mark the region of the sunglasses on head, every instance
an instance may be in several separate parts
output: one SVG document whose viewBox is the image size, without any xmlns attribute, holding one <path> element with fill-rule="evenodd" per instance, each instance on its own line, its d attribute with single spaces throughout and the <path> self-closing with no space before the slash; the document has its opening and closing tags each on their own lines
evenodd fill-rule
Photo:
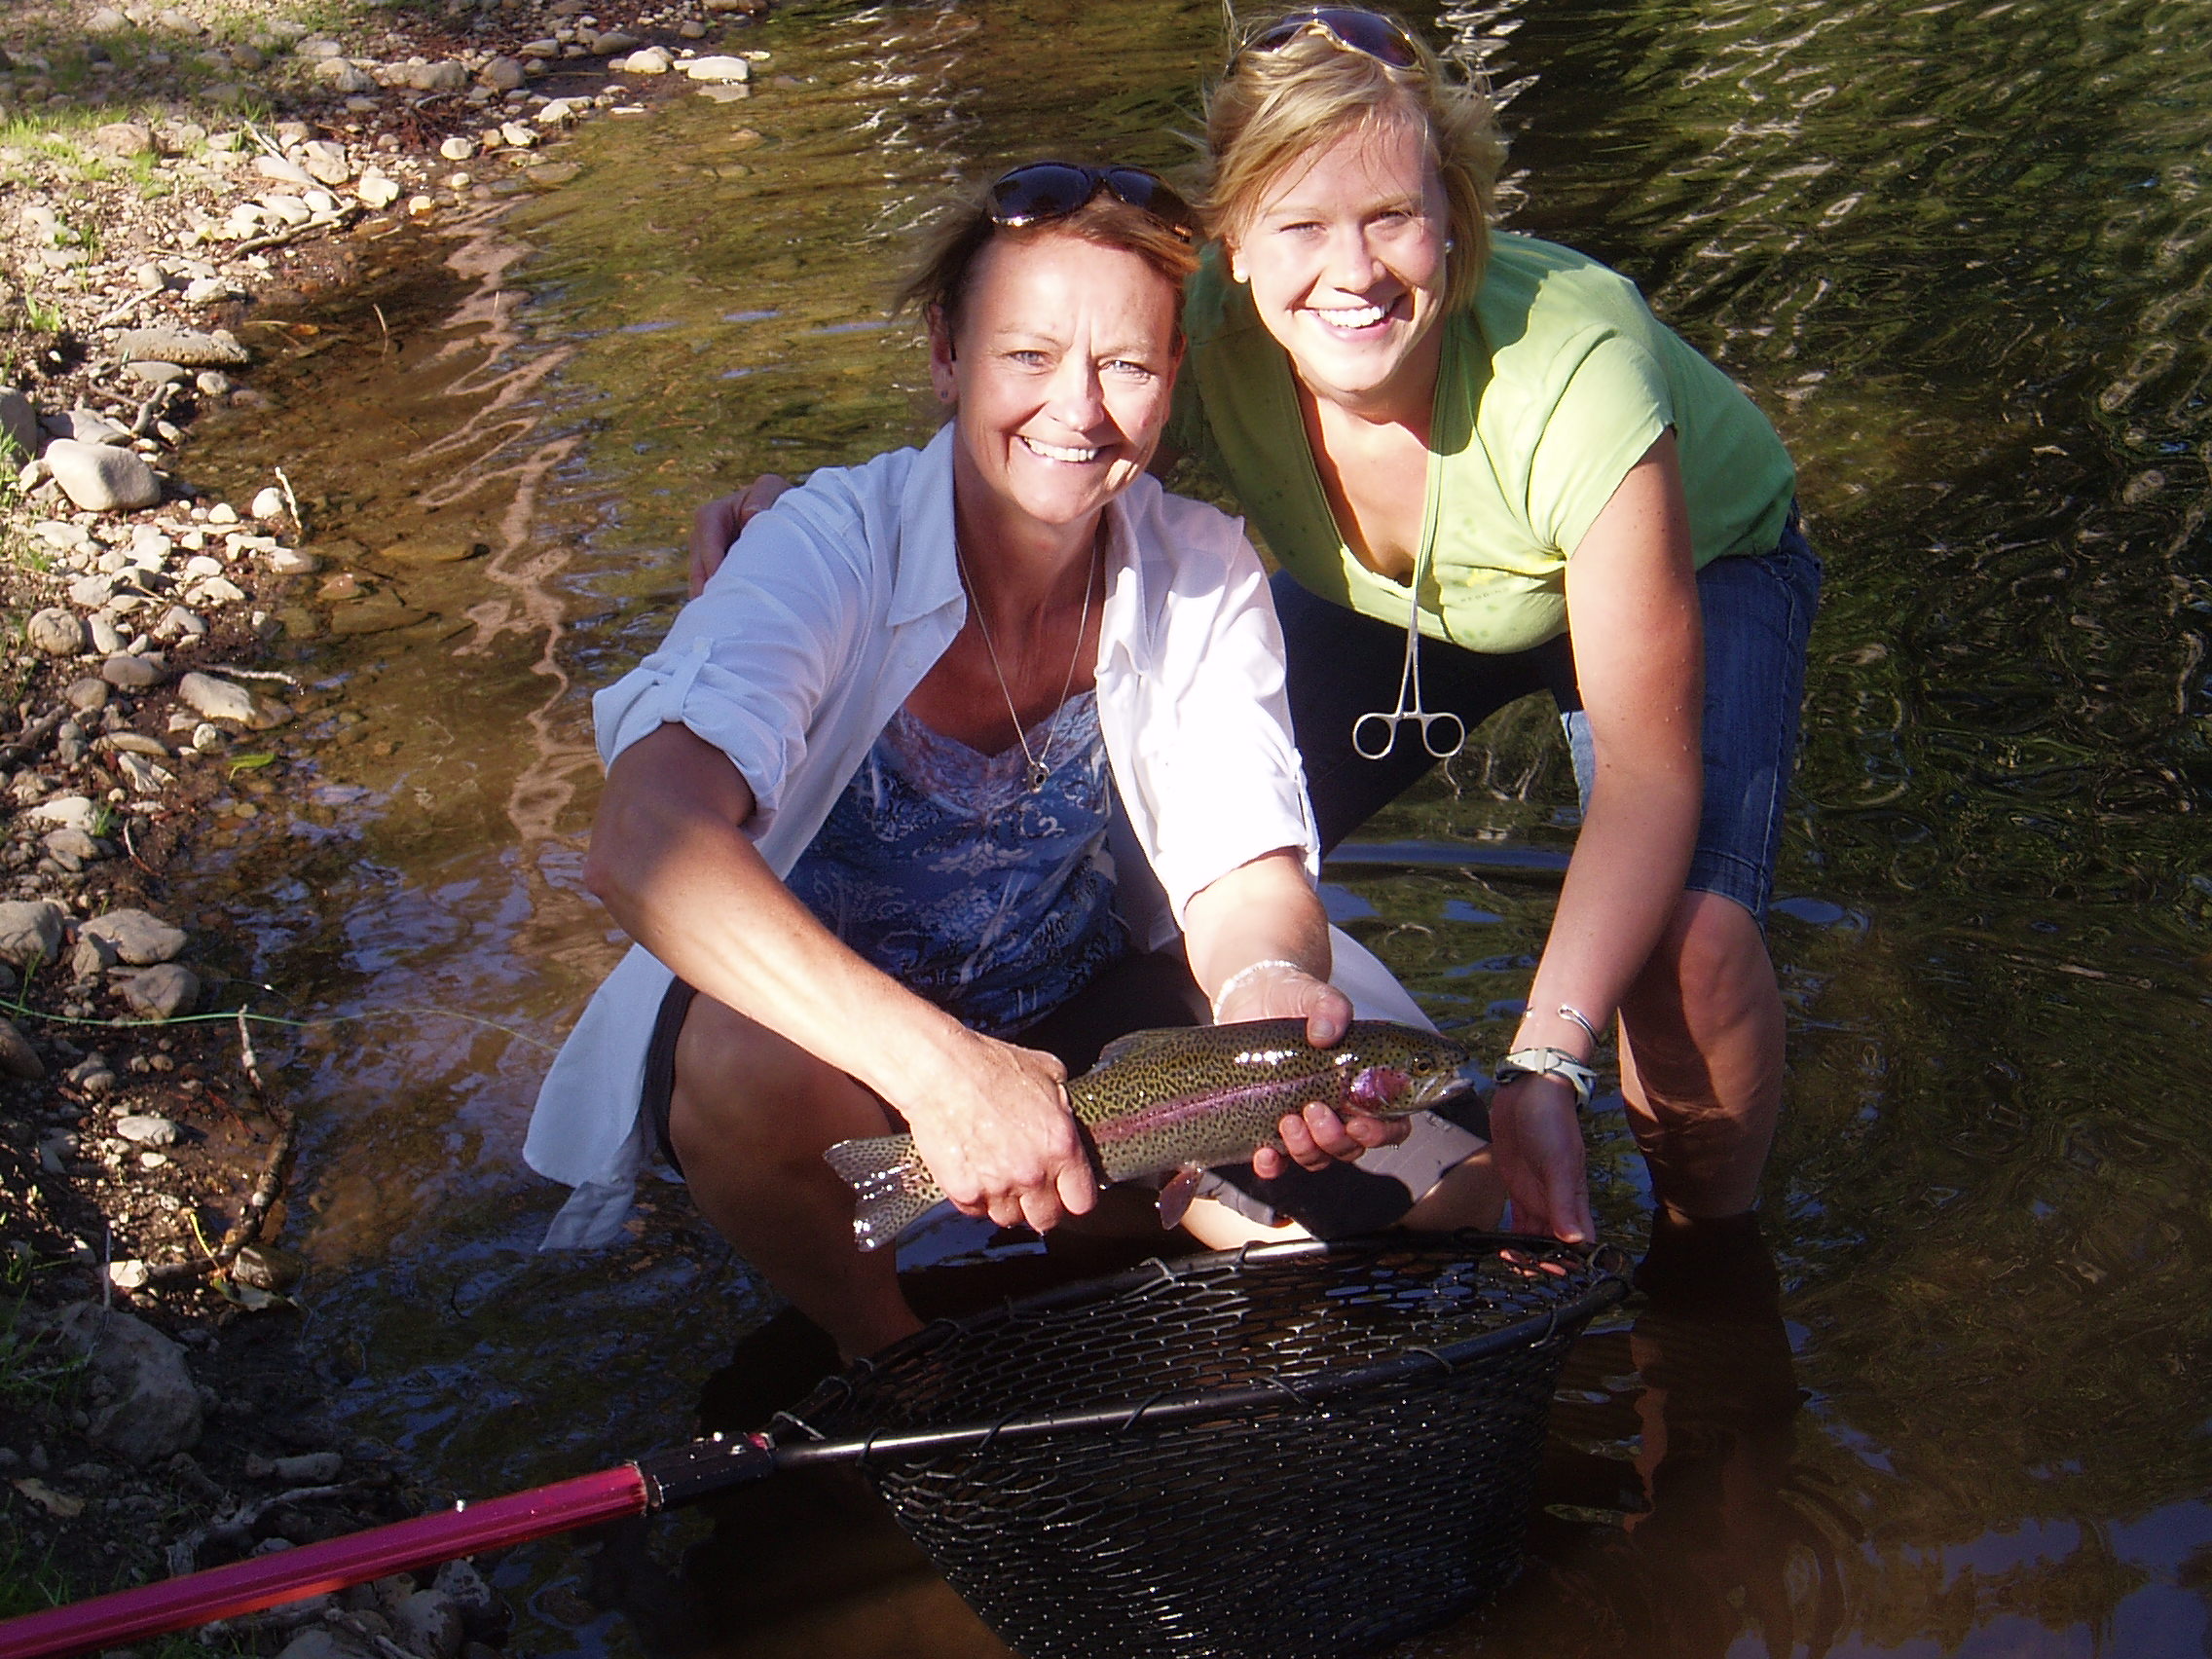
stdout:
<svg viewBox="0 0 2212 1659">
<path fill-rule="evenodd" d="M 1103 189 L 1125 204 L 1153 217 L 1186 241 L 1194 240 L 1195 220 L 1190 208 L 1162 179 L 1144 168 L 1122 166 L 1098 167 L 1056 162 L 1040 162 L 1019 166 L 1001 176 L 989 189 L 989 215 L 996 225 L 1016 229 L 1072 215 L 1082 209 Z"/>
<path fill-rule="evenodd" d="M 1419 61 L 1411 38 L 1394 20 L 1374 12 L 1352 8 L 1314 8 L 1292 13 L 1260 31 L 1242 48 L 1244 52 L 1272 53 L 1309 32 L 1320 34 L 1340 49 L 1362 53 L 1395 69 L 1414 69 Z"/>
</svg>

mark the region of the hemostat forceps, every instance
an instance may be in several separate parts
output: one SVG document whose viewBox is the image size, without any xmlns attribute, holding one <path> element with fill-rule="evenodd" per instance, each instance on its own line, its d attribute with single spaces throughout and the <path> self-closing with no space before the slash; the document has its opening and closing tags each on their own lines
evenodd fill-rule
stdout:
<svg viewBox="0 0 2212 1659">
<path fill-rule="evenodd" d="M 1450 759 L 1460 754 L 1466 742 L 1466 729 L 1460 716 L 1450 711 L 1428 712 L 1422 706 L 1419 661 L 1419 588 L 1423 561 L 1417 561 L 1412 591 L 1405 656 L 1394 710 L 1387 712 L 1372 711 L 1359 716 L 1353 723 L 1351 740 L 1354 752 L 1365 759 L 1380 761 L 1392 754 L 1402 723 L 1418 722 L 1423 748 L 1433 759 Z M 1439 725 L 1445 728 L 1440 745 Z"/>
</svg>

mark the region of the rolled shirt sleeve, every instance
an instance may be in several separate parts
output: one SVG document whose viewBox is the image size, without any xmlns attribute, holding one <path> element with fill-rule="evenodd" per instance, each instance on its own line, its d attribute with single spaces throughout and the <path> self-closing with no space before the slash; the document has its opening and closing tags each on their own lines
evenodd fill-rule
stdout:
<svg viewBox="0 0 2212 1659">
<path fill-rule="evenodd" d="M 680 723 L 725 754 L 745 780 L 756 801 L 755 837 L 767 834 L 783 802 L 787 781 L 804 767 L 811 728 L 827 694 L 850 662 L 856 618 L 866 615 L 865 578 L 855 560 L 836 551 L 856 545 L 859 524 L 838 525 L 836 504 L 793 496 L 750 525 L 703 594 L 682 609 L 661 647 L 592 700 L 599 753 L 608 767 L 627 747 L 667 723 Z"/>
</svg>

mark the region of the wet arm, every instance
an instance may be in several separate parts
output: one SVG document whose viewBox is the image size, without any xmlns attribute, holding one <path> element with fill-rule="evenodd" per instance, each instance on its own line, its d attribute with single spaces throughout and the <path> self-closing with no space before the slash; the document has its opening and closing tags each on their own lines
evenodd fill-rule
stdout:
<svg viewBox="0 0 2212 1659">
<path fill-rule="evenodd" d="M 1567 1003 L 1603 1030 L 1655 946 L 1680 897 L 1695 839 L 1702 798 L 1702 631 L 1687 515 L 1672 433 L 1662 436 L 1624 479 L 1567 565 L 1567 602 L 1579 683 L 1597 757 L 1594 787 L 1515 1047 L 1551 1046 L 1586 1059 L 1590 1038 L 1556 1010 Z M 1500 1158 L 1520 1225 L 1572 1238 L 1590 1234 L 1582 1150 L 1569 1086 L 1554 1078 L 1528 1078 L 1502 1088 L 1493 1109 Z"/>
</svg>

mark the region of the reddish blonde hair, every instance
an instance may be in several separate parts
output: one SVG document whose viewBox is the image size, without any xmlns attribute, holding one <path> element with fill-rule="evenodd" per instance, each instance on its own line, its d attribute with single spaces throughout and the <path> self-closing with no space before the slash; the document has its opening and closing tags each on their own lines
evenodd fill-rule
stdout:
<svg viewBox="0 0 2212 1659">
<path fill-rule="evenodd" d="M 928 233 L 920 260 L 897 292 L 898 307 L 916 311 L 926 318 L 942 317 L 948 332 L 956 332 L 976 264 L 985 246 L 996 239 L 1034 239 L 1060 234 L 1135 255 L 1165 281 L 1177 295 L 1178 340 L 1181 291 L 1186 280 L 1198 267 L 1195 248 L 1161 220 L 1102 190 L 1075 213 L 1012 228 L 992 219 L 986 186 L 971 190 L 942 214 Z"/>
</svg>

